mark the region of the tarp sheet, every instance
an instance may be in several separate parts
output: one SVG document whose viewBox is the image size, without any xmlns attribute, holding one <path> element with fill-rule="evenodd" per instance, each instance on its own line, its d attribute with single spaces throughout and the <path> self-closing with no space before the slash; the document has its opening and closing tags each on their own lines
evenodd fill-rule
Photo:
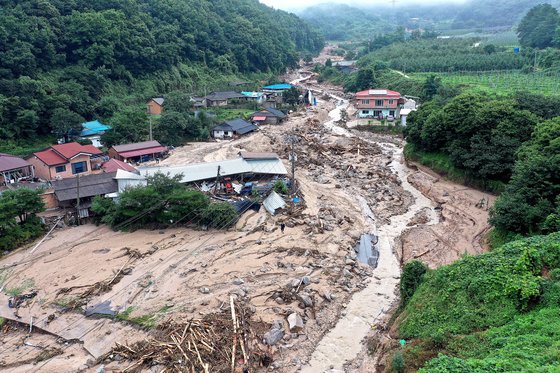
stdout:
<svg viewBox="0 0 560 373">
<path fill-rule="evenodd" d="M 357 259 L 361 262 L 369 265 L 374 268 L 378 266 L 379 252 L 375 245 L 379 239 L 376 236 L 368 234 L 363 234 L 360 239 L 360 241 L 356 249 L 357 255 Z"/>
</svg>

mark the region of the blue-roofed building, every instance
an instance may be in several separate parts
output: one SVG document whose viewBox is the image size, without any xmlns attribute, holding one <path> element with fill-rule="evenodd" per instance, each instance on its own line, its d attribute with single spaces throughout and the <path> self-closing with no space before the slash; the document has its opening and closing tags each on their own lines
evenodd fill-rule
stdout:
<svg viewBox="0 0 560 373">
<path fill-rule="evenodd" d="M 107 130 L 111 129 L 111 126 L 106 125 L 102 123 L 97 120 L 93 121 L 82 123 L 82 130 L 79 135 L 82 139 L 83 138 L 90 140 L 94 146 L 98 148 L 102 146 L 100 139 L 101 135 L 105 133 Z"/>
<path fill-rule="evenodd" d="M 276 84 L 270 85 L 263 87 L 263 91 L 266 92 L 268 91 L 273 92 L 281 92 L 287 90 L 288 90 L 293 87 L 293 86 L 287 83 L 280 83 Z"/>
<path fill-rule="evenodd" d="M 241 94 L 245 96 L 246 96 L 248 101 L 254 101 L 258 103 L 261 103 L 265 101 L 266 97 L 263 92 L 248 92 L 242 91 Z"/>
</svg>

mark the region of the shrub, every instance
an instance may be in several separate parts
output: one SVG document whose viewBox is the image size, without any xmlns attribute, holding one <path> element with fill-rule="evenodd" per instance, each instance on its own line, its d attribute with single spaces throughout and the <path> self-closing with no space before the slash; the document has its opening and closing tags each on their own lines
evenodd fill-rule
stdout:
<svg viewBox="0 0 560 373">
<path fill-rule="evenodd" d="M 395 372 L 399 373 L 403 373 L 405 370 L 405 361 L 402 353 L 401 352 L 397 352 L 394 356 L 392 362 L 392 370 Z"/>
</svg>

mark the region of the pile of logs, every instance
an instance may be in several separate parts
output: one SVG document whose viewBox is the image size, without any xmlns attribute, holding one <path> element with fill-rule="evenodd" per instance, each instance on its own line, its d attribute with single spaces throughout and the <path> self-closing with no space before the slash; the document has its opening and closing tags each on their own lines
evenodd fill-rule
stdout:
<svg viewBox="0 0 560 373">
<path fill-rule="evenodd" d="M 235 305 L 231 296 L 229 312 L 208 315 L 201 319 L 192 319 L 184 323 L 168 322 L 158 329 L 155 336 L 147 340 L 141 341 L 130 346 L 119 344 L 108 355 L 119 355 L 128 361 L 128 366 L 121 371 L 125 372 L 134 372 L 141 371 L 145 368 L 158 365 L 165 368 L 165 372 L 253 372 L 268 356 L 261 351 L 260 342 L 250 324 L 250 311 L 244 306 Z"/>
</svg>

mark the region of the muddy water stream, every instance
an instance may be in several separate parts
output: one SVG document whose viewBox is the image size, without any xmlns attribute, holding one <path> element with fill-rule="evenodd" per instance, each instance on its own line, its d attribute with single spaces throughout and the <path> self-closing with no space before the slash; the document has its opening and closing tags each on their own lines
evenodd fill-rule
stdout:
<svg viewBox="0 0 560 373">
<path fill-rule="evenodd" d="M 408 169 L 402 162 L 402 149 L 395 145 L 387 143 L 378 143 L 382 148 L 384 153 L 391 154 L 392 160 L 390 167 L 400 179 L 405 190 L 411 193 L 414 198 L 414 202 L 404 214 L 391 217 L 390 224 L 377 226 L 373 212 L 365 199 L 358 195 L 356 198 L 371 231 L 366 233 L 372 233 L 379 237 L 377 247 L 379 251 L 379 258 L 378 267 L 374 269 L 371 281 L 366 288 L 354 294 L 346 308 L 346 312 L 339 320 L 335 327 L 328 332 L 319 343 L 312 355 L 308 365 L 304 366 L 302 373 L 321 373 L 327 371 L 342 371 L 344 363 L 353 359 L 362 350 L 362 341 L 369 331 L 397 299 L 396 290 L 399 283 L 400 273 L 400 266 L 394 251 L 395 241 L 407 227 L 407 223 L 421 210 L 425 208 L 429 211 L 429 224 L 437 223 L 438 218 L 434 211 L 431 201 L 423 195 L 407 181 Z M 323 124 L 335 134 L 343 136 L 355 136 L 335 123 L 340 119 L 342 109 L 346 109 L 349 105 L 348 101 L 338 97 L 332 96 L 338 103 L 335 109 L 329 113 L 330 121 Z"/>
</svg>

